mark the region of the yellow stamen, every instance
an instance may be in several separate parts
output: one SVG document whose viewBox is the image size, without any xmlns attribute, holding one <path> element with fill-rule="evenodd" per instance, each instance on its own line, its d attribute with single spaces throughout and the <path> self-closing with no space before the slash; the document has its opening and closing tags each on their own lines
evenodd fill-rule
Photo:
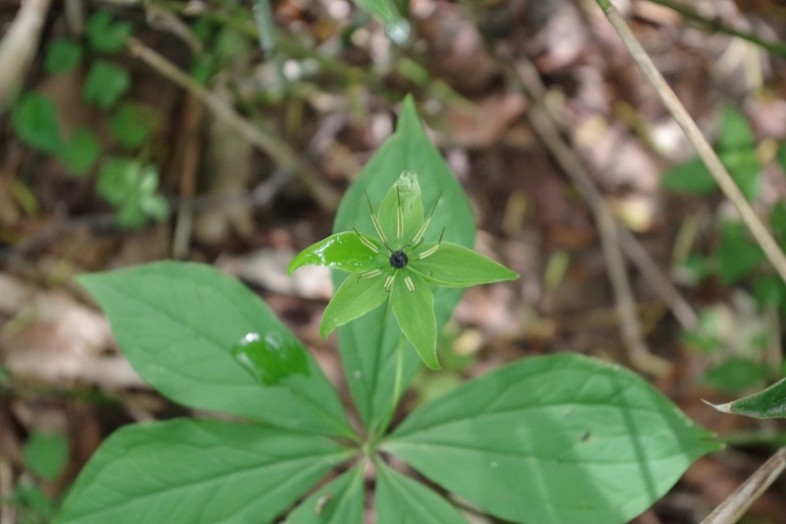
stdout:
<svg viewBox="0 0 786 524">
<path fill-rule="evenodd" d="M 440 245 L 436 244 L 427 250 L 421 253 L 418 257 L 420 259 L 424 259 L 434 254 L 438 249 Z"/>
</svg>

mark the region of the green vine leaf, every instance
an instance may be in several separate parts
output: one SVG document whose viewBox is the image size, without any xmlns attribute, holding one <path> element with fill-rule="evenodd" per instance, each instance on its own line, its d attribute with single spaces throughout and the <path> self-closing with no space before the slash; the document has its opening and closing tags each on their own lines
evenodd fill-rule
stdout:
<svg viewBox="0 0 786 524">
<path fill-rule="evenodd" d="M 402 333 L 415 349 L 423 362 L 432 369 L 440 369 L 436 351 L 436 321 L 432 286 L 445 287 L 462 287 L 516 279 L 519 275 L 490 259 L 461 245 L 442 240 L 442 231 L 437 240 L 425 241 L 426 235 L 436 233 L 430 230 L 431 216 L 424 217 L 422 197 L 417 174 L 409 169 L 402 173 L 386 194 L 375 213 L 371 210 L 371 218 L 377 239 L 356 231 L 337 233 L 305 249 L 293 259 L 289 267 L 289 273 L 306 264 L 321 265 L 353 273 L 340 286 L 325 311 L 320 328 L 321 334 L 326 336 L 335 329 L 373 310 L 388 300 L 388 311 L 394 315 Z"/>
</svg>

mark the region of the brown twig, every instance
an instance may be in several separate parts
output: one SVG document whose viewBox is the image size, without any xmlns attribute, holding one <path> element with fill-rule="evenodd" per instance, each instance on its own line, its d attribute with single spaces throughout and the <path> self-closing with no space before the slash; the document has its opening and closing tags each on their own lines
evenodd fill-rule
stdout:
<svg viewBox="0 0 786 524">
<path fill-rule="evenodd" d="M 50 6 L 50 0 L 27 0 L 21 3 L 20 8 L 13 22 L 0 43 L 0 98 L 0 113 L 4 111 L 12 102 L 23 83 L 28 69 L 35 55 L 39 44 L 40 34 Z"/>
<path fill-rule="evenodd" d="M 746 512 L 750 507 L 782 473 L 786 467 L 786 448 L 781 448 L 760 467 L 719 506 L 703 520 L 701 524 L 727 524 L 737 522 Z"/>
<path fill-rule="evenodd" d="M 540 80 L 534 64 L 526 57 L 516 57 L 514 66 L 509 66 L 512 60 L 499 60 L 508 72 L 508 78 L 517 84 L 531 104 L 528 114 L 531 123 L 557 163 L 570 178 L 592 210 L 598 228 L 607 271 L 615 297 L 615 303 L 620 322 L 620 332 L 627 348 L 632 365 L 658 376 L 666 374 L 671 366 L 667 361 L 650 353 L 643 339 L 641 324 L 636 313 L 635 301 L 630 285 L 621 244 L 635 245 L 636 263 L 649 258 L 632 235 L 622 236 L 622 229 L 613 217 L 600 193 L 592 182 L 589 174 L 578 157 L 562 137 L 554 120 L 540 101 L 545 100 L 546 90 Z M 654 272 L 661 283 L 667 281 L 653 263 L 643 266 L 643 271 Z M 670 307 L 680 299 L 675 289 L 669 297 L 662 296 Z M 684 310 L 691 310 L 685 302 L 678 313 L 684 316 Z M 663 289 L 652 286 L 656 291 L 662 294 Z"/>
<path fill-rule="evenodd" d="M 312 196 L 325 211 L 333 212 L 337 208 L 339 197 L 337 191 L 320 179 L 315 170 L 304 161 L 289 144 L 282 140 L 262 123 L 253 123 L 240 115 L 230 106 L 217 97 L 172 63 L 155 51 L 134 38 L 129 38 L 127 45 L 132 55 L 140 59 L 163 76 L 190 92 L 203 101 L 215 116 L 235 128 L 245 139 L 268 155 L 282 168 L 291 171 L 310 192 Z"/>
<path fill-rule="evenodd" d="M 533 63 L 525 57 L 508 58 L 486 38 L 486 45 L 496 58 L 508 80 L 526 97 L 530 104 L 528 114 L 531 124 L 555 160 L 570 178 L 592 210 L 599 232 L 610 281 L 615 294 L 616 306 L 620 320 L 620 330 L 633 364 L 656 375 L 660 375 L 668 371 L 670 364 L 664 360 L 651 354 L 644 344 L 640 322 L 636 314 L 635 301 L 630 286 L 622 252 L 634 263 L 654 291 L 664 302 L 681 325 L 687 328 L 696 327 L 697 315 L 632 234 L 618 225 L 579 157 L 563 138 L 556 120 L 542 103 L 548 96 Z"/>
<path fill-rule="evenodd" d="M 643 47 L 638 42 L 619 11 L 607 0 L 596 0 L 611 24 L 623 42 L 632 58 L 652 85 L 663 103 L 683 130 L 723 193 L 735 207 L 749 230 L 781 278 L 786 282 L 786 256 L 752 208 L 692 118 L 658 70 Z"/>
</svg>

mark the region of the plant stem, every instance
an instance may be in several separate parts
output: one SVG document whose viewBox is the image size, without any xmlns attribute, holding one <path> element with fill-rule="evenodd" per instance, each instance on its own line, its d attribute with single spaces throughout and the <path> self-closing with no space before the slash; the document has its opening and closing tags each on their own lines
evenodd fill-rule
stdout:
<svg viewBox="0 0 786 524">
<path fill-rule="evenodd" d="M 383 437 L 385 432 L 388 428 L 393 418 L 401 393 L 401 389 L 403 369 L 404 338 L 400 338 L 396 350 L 396 363 L 394 387 L 389 411 L 386 417 L 377 429 L 372 432 L 373 438 L 373 447 L 375 447 L 377 442 Z"/>
<path fill-rule="evenodd" d="M 287 143 L 275 134 L 275 132 L 259 122 L 253 123 L 239 115 L 231 106 L 214 95 L 195 80 L 161 55 L 134 38 L 129 38 L 127 46 L 132 55 L 140 59 L 159 73 L 196 96 L 220 119 L 237 129 L 244 138 L 271 157 L 276 163 L 284 169 L 292 171 L 307 188 L 320 206 L 327 211 L 334 211 L 337 207 L 339 198 L 337 192 L 320 178 L 317 172 Z"/>
<path fill-rule="evenodd" d="M 768 259 L 782 279 L 786 282 L 786 256 L 756 214 L 739 189 L 733 179 L 674 92 L 657 69 L 647 53 L 636 39 L 619 11 L 607 0 L 596 0 L 636 63 L 653 86 L 664 104 L 690 140 L 698 154 L 725 195 L 736 208 L 747 227 L 764 252 Z"/>
<path fill-rule="evenodd" d="M 691 8 L 680 3 L 669 0 L 648 0 L 649 2 L 661 5 L 670 9 L 682 15 L 686 19 L 695 22 L 705 29 L 730 35 L 752 43 L 774 54 L 786 57 L 786 44 L 765 40 L 752 33 L 740 30 L 725 24 L 718 20 L 705 18 Z"/>
<path fill-rule="evenodd" d="M 703 520 L 701 524 L 723 524 L 736 522 L 761 495 L 780 475 L 786 467 L 786 448 L 781 448 L 758 469 L 719 506 Z"/>
</svg>

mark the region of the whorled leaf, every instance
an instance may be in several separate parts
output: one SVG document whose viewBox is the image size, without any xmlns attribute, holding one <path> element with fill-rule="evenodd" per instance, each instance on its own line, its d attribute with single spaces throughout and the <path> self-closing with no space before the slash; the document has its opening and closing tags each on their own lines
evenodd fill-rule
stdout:
<svg viewBox="0 0 786 524">
<path fill-rule="evenodd" d="M 323 486 L 298 505 L 287 518 L 286 524 L 359 524 L 363 522 L 364 505 L 365 501 L 363 475 L 364 468 L 356 466 Z"/>
<path fill-rule="evenodd" d="M 353 230 L 334 234 L 310 246 L 295 256 L 288 266 L 288 271 L 291 275 L 295 270 L 305 265 L 319 265 L 349 272 L 365 270 L 374 264 L 382 247 L 372 238 L 363 238 Z M 368 246 L 369 242 L 376 247 L 376 252 Z"/>
<path fill-rule="evenodd" d="M 400 277 L 395 280 L 391 294 L 390 306 L 397 320 L 399 327 L 406 338 L 412 345 L 424 363 L 431 369 L 440 369 L 436 349 L 436 319 L 434 313 L 434 295 L 427 282 L 416 274 L 412 273 Z"/>
<path fill-rule="evenodd" d="M 104 273 L 84 275 L 77 280 L 97 299 L 108 318 L 118 344 L 135 369 L 147 382 L 173 401 L 201 409 L 214 410 L 277 426 L 310 433 L 352 438 L 355 433 L 348 421 L 339 397 L 314 360 L 294 335 L 285 328 L 269 308 L 237 280 L 206 265 L 168 261 Z M 267 353 L 262 360 L 276 365 L 266 377 L 252 371 L 242 359 L 233 354 L 233 349 L 250 337 L 256 337 Z"/>
<path fill-rule="evenodd" d="M 55 524 L 95 524 L 184 523 L 195 524 L 269 522 L 305 493 L 336 464 L 346 459 L 351 452 L 327 438 L 263 426 L 212 420 L 181 419 L 150 424 L 126 426 L 109 437 L 91 459 L 70 491 Z"/>
<path fill-rule="evenodd" d="M 645 381 L 626 369 L 572 354 L 527 358 L 471 381 L 411 413 L 380 448 L 399 457 L 435 483 L 477 505 L 493 515 L 511 521 L 543 524 L 573 522 L 626 523 L 663 495 L 697 457 L 722 447 L 712 434 L 688 420 L 677 407 Z"/>
<path fill-rule="evenodd" d="M 339 286 L 324 312 L 320 327 L 320 333 L 324 338 L 337 327 L 341 326 L 379 307 L 388 297 L 388 292 L 384 289 L 385 274 L 380 273 L 370 277 L 362 273 L 353 273 Z"/>
<path fill-rule="evenodd" d="M 517 279 L 519 275 L 500 264 L 472 250 L 460 245 L 449 242 L 433 242 L 424 244 L 413 253 L 413 258 L 416 262 L 410 267 L 424 278 L 435 285 L 443 287 L 468 287 L 483 284 Z M 432 249 L 434 254 L 428 254 Z M 423 259 L 424 254 L 428 255 Z"/>
<path fill-rule="evenodd" d="M 420 482 L 400 474 L 380 461 L 377 468 L 377 479 L 375 492 L 376 512 L 376 523 L 382 524 L 438 523 L 443 524 L 466 524 L 467 520 L 461 515 L 457 509 L 438 494 Z"/>
</svg>

